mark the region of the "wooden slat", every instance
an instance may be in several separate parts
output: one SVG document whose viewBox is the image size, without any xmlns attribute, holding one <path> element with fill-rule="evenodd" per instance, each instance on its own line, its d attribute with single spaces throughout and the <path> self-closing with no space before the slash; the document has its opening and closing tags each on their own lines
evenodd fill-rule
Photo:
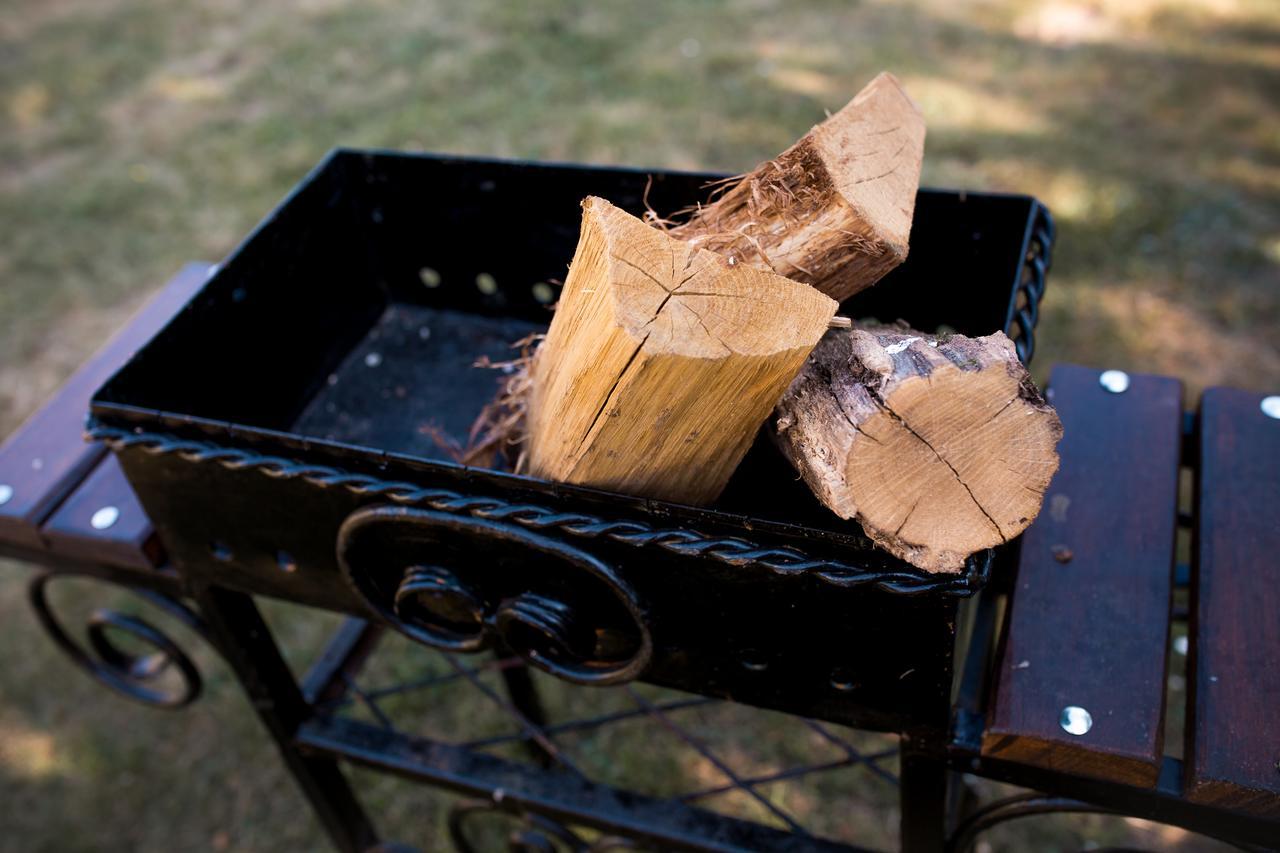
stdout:
<svg viewBox="0 0 1280 853">
<path fill-rule="evenodd" d="M 1181 384 L 1168 378 L 1131 374 L 1129 388 L 1118 395 L 1101 387 L 1099 371 L 1064 364 L 1054 369 L 1049 387 L 1066 431 L 1060 447 L 1061 467 L 1050 486 L 1042 513 L 1023 537 L 1018 573 L 1009 611 L 982 750 L 984 755 L 1136 785 L 1151 786 L 1157 781 L 1162 754 L 1165 686 L 1181 441 Z M 1082 735 L 1069 734 L 1059 723 L 1067 706 L 1083 707 L 1092 718 L 1092 727 Z"/>
<path fill-rule="evenodd" d="M 1193 602 L 1189 668 L 1191 718 L 1188 727 L 1187 797 L 1196 801 L 1280 818 L 1280 513 L 1280 421 L 1262 413 L 1262 395 L 1218 387 L 1205 392 L 1201 402 L 1197 532 L 1193 571 Z"/>
<path fill-rule="evenodd" d="M 132 568 L 149 569 L 157 566 L 163 561 L 163 553 L 153 528 L 114 455 L 107 455 L 99 464 L 54 511 L 41 529 L 49 552 L 71 558 Z M 96 516 L 99 526 L 94 525 Z"/>
<path fill-rule="evenodd" d="M 176 314 L 206 280 L 210 264 L 190 262 L 143 307 L 139 313 L 94 356 L 79 368 L 43 407 L 35 412 L 0 448 L 0 488 L 0 494 L 9 496 L 0 507 L 0 543 L 35 549 L 44 547 L 38 530 L 51 511 L 89 473 L 104 454 L 103 447 L 83 441 L 83 428 L 91 397 L 104 382 Z"/>
</svg>

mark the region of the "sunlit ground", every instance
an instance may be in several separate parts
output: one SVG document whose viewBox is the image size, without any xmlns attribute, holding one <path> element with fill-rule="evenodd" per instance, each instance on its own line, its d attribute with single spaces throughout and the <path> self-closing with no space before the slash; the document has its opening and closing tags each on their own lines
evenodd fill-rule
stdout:
<svg viewBox="0 0 1280 853">
<path fill-rule="evenodd" d="M 1040 329 L 1037 375 L 1056 360 L 1178 375 L 1193 395 L 1211 383 L 1280 390 L 1280 7 L 1266 0 L 1124 0 L 1120 2 L 655 2 L 630 4 L 398 3 L 125 2 L 121 0 L 9 0 L 0 19 L 0 432 L 13 428 L 185 259 L 219 259 L 331 146 L 346 145 L 738 171 L 781 149 L 883 68 L 898 73 L 930 121 L 923 175 L 928 185 L 1034 193 L 1053 209 L 1061 229 Z M 0 565 L 0 624 L 5 624 L 0 684 L 0 849 L 311 849 L 318 833 L 224 669 L 207 657 L 208 696 L 183 714 L 154 713 L 113 699 L 74 672 L 35 629 L 23 599 L 24 568 Z M 1197 843 L 1181 832 L 1113 819 L 1053 820 L 1020 824 L 989 840 L 998 849 L 1075 849 L 1087 842 L 1187 849 Z M 874 797 L 856 782 L 831 782 L 794 794 L 790 804 L 883 844 L 894 813 L 856 805 Z M 443 798 L 361 774 L 372 808 L 429 850 L 439 830 Z M 279 612 L 277 622 L 299 650 L 313 647 L 323 632 L 307 621 Z M 642 746 L 605 745 L 621 767 L 649 767 Z M 744 749 L 776 731 L 745 723 L 739 737 Z M 465 723 L 466 705 L 448 712 Z"/>
</svg>

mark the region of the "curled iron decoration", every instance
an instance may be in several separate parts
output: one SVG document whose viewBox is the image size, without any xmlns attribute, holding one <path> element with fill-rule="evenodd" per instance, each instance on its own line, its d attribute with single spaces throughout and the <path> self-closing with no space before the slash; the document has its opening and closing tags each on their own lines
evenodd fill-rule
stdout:
<svg viewBox="0 0 1280 853">
<path fill-rule="evenodd" d="M 554 530 L 579 538 L 603 538 L 636 547 L 658 547 L 679 555 L 708 557 L 732 566 L 755 566 L 782 576 L 803 575 L 843 588 L 866 586 L 902 595 L 929 594 L 968 597 L 987 585 L 994 555 L 989 549 L 971 557 L 963 574 L 932 576 L 905 566 L 891 570 L 811 557 L 796 549 L 765 547 L 738 537 L 718 537 L 683 528 L 653 528 L 639 522 L 604 519 L 580 513 L 568 513 L 530 504 L 512 504 L 497 498 L 463 494 L 402 481 L 392 481 L 324 466 L 159 433 L 135 432 L 98 424 L 90 426 L 89 437 L 102 442 L 113 450 L 138 449 L 151 454 L 173 454 L 192 462 L 215 462 L 230 470 L 256 470 L 274 479 L 299 479 L 321 488 L 343 489 L 362 497 L 381 497 L 404 506 L 425 506 L 438 511 L 468 515 L 487 520 L 513 522 L 534 531 Z"/>
<path fill-rule="evenodd" d="M 480 819 L 488 818 L 495 830 L 506 824 L 506 849 L 514 853 L 600 853 L 607 851 L 643 849 L 626 839 L 611 835 L 601 837 L 590 844 L 571 829 L 547 816 L 519 809 L 508 808 L 495 801 L 466 800 L 453 805 L 448 816 L 448 829 L 451 842 L 458 853 L 474 853 L 478 848 L 466 831 L 469 826 L 475 826 Z"/>
<path fill-rule="evenodd" d="M 353 511 L 340 528 L 335 552 L 345 580 L 366 603 L 398 630 L 419 641 L 450 652 L 476 652 L 497 642 L 545 672 L 575 683 L 593 685 L 619 684 L 640 676 L 652 659 L 653 643 L 645 615 L 634 590 L 609 565 L 573 545 L 508 524 L 412 507 L 374 505 Z M 476 542 L 487 543 L 483 559 L 477 559 Z"/>
<path fill-rule="evenodd" d="M 202 681 L 195 664 L 170 637 L 141 618 L 109 609 L 97 609 L 90 615 L 86 627 L 87 646 L 74 640 L 54 614 L 47 597 L 47 586 L 53 578 L 66 576 L 48 572 L 35 576 L 29 586 L 29 601 L 41 626 L 72 662 L 100 683 L 127 697 L 154 707 L 173 709 L 185 707 L 201 695 Z M 193 611 L 168 596 L 144 589 L 121 586 L 203 636 L 203 623 Z M 113 634 L 126 636 L 152 650 L 145 653 L 126 652 L 113 638 Z M 180 683 L 166 689 L 158 681 L 171 670 L 178 674 Z"/>
<path fill-rule="evenodd" d="M 979 835 L 1005 822 L 1022 818 L 1050 814 L 1092 814 L 1112 816 L 1121 816 L 1125 813 L 1087 802 L 1030 791 L 993 801 L 971 813 L 953 832 L 945 847 L 947 853 L 968 853 L 973 850 Z M 1242 850 L 1261 850 L 1265 848 L 1245 845 L 1225 839 L 1216 839 Z"/>
<path fill-rule="evenodd" d="M 478 819 L 487 817 L 493 820 L 495 829 L 503 823 L 507 825 L 507 849 L 513 853 L 528 851 L 546 851 L 550 853 L 587 853 L 589 846 L 570 829 L 555 821 L 537 814 L 505 809 L 492 803 L 483 801 L 464 801 L 453 806 L 448 814 L 448 829 L 451 842 L 458 853 L 473 853 L 477 850 L 467 832 L 468 825 L 475 825 Z"/>
<path fill-rule="evenodd" d="M 1029 792 L 994 801 L 975 811 L 959 825 L 947 843 L 948 853 L 970 853 L 979 835 L 1004 822 L 1031 816 L 1058 813 L 1081 813 L 1116 814 L 1111 810 L 1078 800 L 1051 796 L 1035 792 Z"/>
</svg>

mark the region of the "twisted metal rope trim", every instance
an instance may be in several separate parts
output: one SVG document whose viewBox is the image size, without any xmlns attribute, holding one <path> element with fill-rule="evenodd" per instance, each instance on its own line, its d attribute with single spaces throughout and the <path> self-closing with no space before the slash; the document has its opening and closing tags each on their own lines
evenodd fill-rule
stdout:
<svg viewBox="0 0 1280 853">
<path fill-rule="evenodd" d="M 470 515 L 487 520 L 511 522 L 536 531 L 557 530 L 579 538 L 603 538 L 637 547 L 656 546 L 682 556 L 707 556 L 732 566 L 759 566 L 780 575 L 810 575 L 838 587 L 872 586 L 883 591 L 909 595 L 928 593 L 966 597 L 983 588 L 989 576 L 992 555 L 989 550 L 971 558 L 964 574 L 938 578 L 910 571 L 881 571 L 833 560 L 814 559 L 793 548 L 766 548 L 737 537 L 711 537 L 687 529 L 656 529 L 635 521 L 612 521 L 584 514 L 562 512 L 531 504 L 513 504 L 496 498 L 464 495 L 439 488 L 424 488 L 411 482 L 387 480 L 330 467 L 157 433 L 135 432 L 91 423 L 87 436 L 115 450 L 138 449 L 155 455 L 172 454 L 193 463 L 214 462 L 230 470 L 254 470 L 276 479 L 299 479 L 321 488 L 340 488 L 362 497 L 380 497 L 399 504 L 425 506 L 440 511 Z"/>
<path fill-rule="evenodd" d="M 1026 294 L 1027 304 L 1015 312 L 1014 321 L 1019 334 L 1015 342 L 1016 352 L 1023 363 L 1027 365 L 1035 353 L 1035 329 L 1038 323 L 1039 304 L 1043 296 L 1052 259 L 1052 251 L 1056 229 L 1051 215 L 1045 205 L 1038 205 L 1031 237 L 1028 245 L 1029 253 L 1023 264 L 1023 270 L 1030 273 L 1026 280 L 1019 285 L 1019 289 Z"/>
</svg>

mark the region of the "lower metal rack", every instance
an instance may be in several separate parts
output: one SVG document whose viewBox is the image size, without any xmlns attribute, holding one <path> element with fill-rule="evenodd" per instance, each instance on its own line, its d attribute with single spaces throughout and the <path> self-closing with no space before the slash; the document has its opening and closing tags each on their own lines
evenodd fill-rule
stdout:
<svg viewBox="0 0 1280 853">
<path fill-rule="evenodd" d="M 529 669 L 519 658 L 498 653 L 481 660 L 415 647 L 411 655 L 397 655 L 388 673 L 373 654 L 381 642 L 406 642 L 377 626 L 349 618 L 304 679 L 303 692 L 314 712 L 295 735 L 300 748 L 481 798 L 461 801 L 450 813 L 449 832 L 459 850 L 475 849 L 482 834 L 504 827 L 528 849 L 715 849 L 858 850 L 841 830 L 841 815 L 821 814 L 800 788 L 820 776 L 860 772 L 859 791 L 876 788 L 886 805 L 897 802 L 899 739 L 894 735 L 856 731 L 791 715 L 755 754 L 745 754 L 740 743 L 720 743 L 746 715 L 783 715 L 640 683 L 607 688 L 570 686 Z M 627 769 L 616 760 L 620 751 L 664 766 Z M 467 707 L 467 721 L 455 720 L 446 708 Z M 473 693 L 469 701 L 458 703 L 459 690 Z M 886 825 L 883 841 L 892 841 L 894 829 Z M 420 671 L 405 672 L 406 660 Z"/>
</svg>

